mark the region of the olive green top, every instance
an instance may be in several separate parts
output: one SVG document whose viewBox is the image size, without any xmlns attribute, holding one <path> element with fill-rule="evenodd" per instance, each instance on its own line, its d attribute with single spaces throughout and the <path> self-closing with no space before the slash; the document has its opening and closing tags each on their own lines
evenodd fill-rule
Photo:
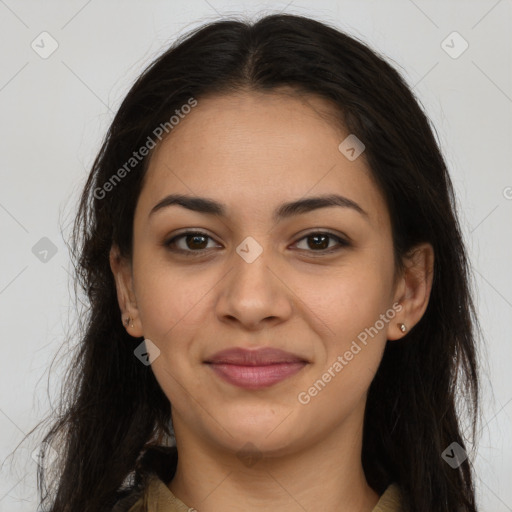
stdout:
<svg viewBox="0 0 512 512">
<path fill-rule="evenodd" d="M 192 512 L 196 509 L 191 508 L 186 505 L 174 495 L 163 481 L 157 475 L 152 475 L 148 485 L 144 493 L 128 510 L 128 512 Z M 372 512 L 402 512 L 400 493 L 398 486 L 393 484 L 387 488 L 374 508 Z"/>
</svg>

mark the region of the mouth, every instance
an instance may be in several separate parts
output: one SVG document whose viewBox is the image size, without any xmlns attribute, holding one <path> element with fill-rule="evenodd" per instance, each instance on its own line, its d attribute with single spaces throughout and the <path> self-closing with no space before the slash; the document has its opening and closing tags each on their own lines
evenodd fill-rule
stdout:
<svg viewBox="0 0 512 512">
<path fill-rule="evenodd" d="M 230 384 L 247 389 L 262 389 L 278 383 L 294 375 L 307 365 L 308 361 L 295 355 L 278 349 L 264 348 L 253 350 L 235 348 L 222 351 L 217 353 L 205 362 L 214 372 L 218 376 Z"/>
</svg>

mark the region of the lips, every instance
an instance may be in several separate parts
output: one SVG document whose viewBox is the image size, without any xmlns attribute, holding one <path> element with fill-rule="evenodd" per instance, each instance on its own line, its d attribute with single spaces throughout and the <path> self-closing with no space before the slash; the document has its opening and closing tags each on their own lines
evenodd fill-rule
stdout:
<svg viewBox="0 0 512 512">
<path fill-rule="evenodd" d="M 263 348 L 255 350 L 250 350 L 238 348 L 233 348 L 216 353 L 205 362 L 219 377 L 233 385 L 247 389 L 259 389 L 271 386 L 292 376 L 302 369 L 308 362 L 302 358 L 290 353 L 275 348 Z"/>
<path fill-rule="evenodd" d="M 215 364 L 227 364 L 247 366 L 258 366 L 276 364 L 289 363 L 306 362 L 305 360 L 288 352 L 272 348 L 264 348 L 252 350 L 237 348 L 233 348 L 222 351 L 215 354 L 205 362 Z"/>
</svg>

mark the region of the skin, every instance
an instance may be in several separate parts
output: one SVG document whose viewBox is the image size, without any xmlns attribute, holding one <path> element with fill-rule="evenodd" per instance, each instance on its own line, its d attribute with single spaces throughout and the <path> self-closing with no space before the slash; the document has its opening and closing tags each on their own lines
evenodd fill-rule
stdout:
<svg viewBox="0 0 512 512">
<path fill-rule="evenodd" d="M 366 512 L 373 510 L 380 496 L 366 483 L 361 463 L 362 430 L 367 391 L 380 362 L 387 341 L 401 339 L 400 322 L 410 330 L 424 314 L 432 286 L 433 248 L 424 243 L 404 259 L 405 270 L 398 272 L 394 261 L 390 219 L 384 198 L 374 182 L 363 155 L 351 162 L 337 148 L 348 134 L 321 116 L 330 106 L 321 98 L 249 91 L 203 99 L 153 152 L 136 209 L 134 221 L 134 248 L 131 262 L 120 257 L 115 245 L 111 252 L 111 267 L 114 274 L 122 317 L 133 319 L 127 330 L 132 336 L 149 338 L 161 352 L 150 366 L 170 402 L 179 455 L 177 471 L 168 488 L 188 506 L 207 512 L 246 510 Z M 233 347 L 276 347 L 305 358 L 309 363 L 294 376 L 262 390 L 246 390 L 222 381 L 203 361 L 218 351 Z M 309 389 L 349 348 L 360 333 L 374 323 L 397 303 L 402 309 L 365 345 L 308 404 L 299 403 L 298 394 Z M 274 221 L 272 211 L 286 201 L 337 193 L 357 203 L 367 214 L 345 207 L 326 207 Z M 207 197 L 225 204 L 227 215 L 221 218 L 172 205 L 149 215 L 153 206 L 170 193 Z M 190 252 L 207 247 L 196 259 L 172 252 L 164 242 L 188 229 L 204 231 L 210 238 L 177 240 L 177 247 Z M 235 250 L 248 235 L 263 249 L 259 257 L 249 264 Z M 326 246 L 339 249 L 328 255 L 308 235 L 327 231 L 351 241 L 349 246 L 339 246 L 336 239 L 326 238 Z"/>
</svg>

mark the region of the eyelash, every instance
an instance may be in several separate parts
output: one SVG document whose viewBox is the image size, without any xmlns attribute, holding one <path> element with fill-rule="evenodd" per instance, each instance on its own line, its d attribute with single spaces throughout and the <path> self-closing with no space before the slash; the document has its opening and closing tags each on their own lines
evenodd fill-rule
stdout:
<svg viewBox="0 0 512 512">
<path fill-rule="evenodd" d="M 178 249 L 171 247 L 180 239 L 189 236 L 200 236 L 208 239 L 213 240 L 211 236 L 203 232 L 197 231 L 187 231 L 176 236 L 164 242 L 164 246 L 173 252 L 185 255 L 187 257 L 195 257 L 204 256 L 210 249 L 190 250 Z M 307 238 L 320 235 L 328 237 L 335 240 L 338 244 L 338 247 L 330 248 L 317 251 L 304 249 L 299 249 L 302 251 L 306 251 L 312 253 L 318 253 L 319 256 L 331 254 L 351 245 L 347 240 L 329 232 L 323 231 L 316 232 L 310 232 L 295 242 L 295 244 Z"/>
</svg>

